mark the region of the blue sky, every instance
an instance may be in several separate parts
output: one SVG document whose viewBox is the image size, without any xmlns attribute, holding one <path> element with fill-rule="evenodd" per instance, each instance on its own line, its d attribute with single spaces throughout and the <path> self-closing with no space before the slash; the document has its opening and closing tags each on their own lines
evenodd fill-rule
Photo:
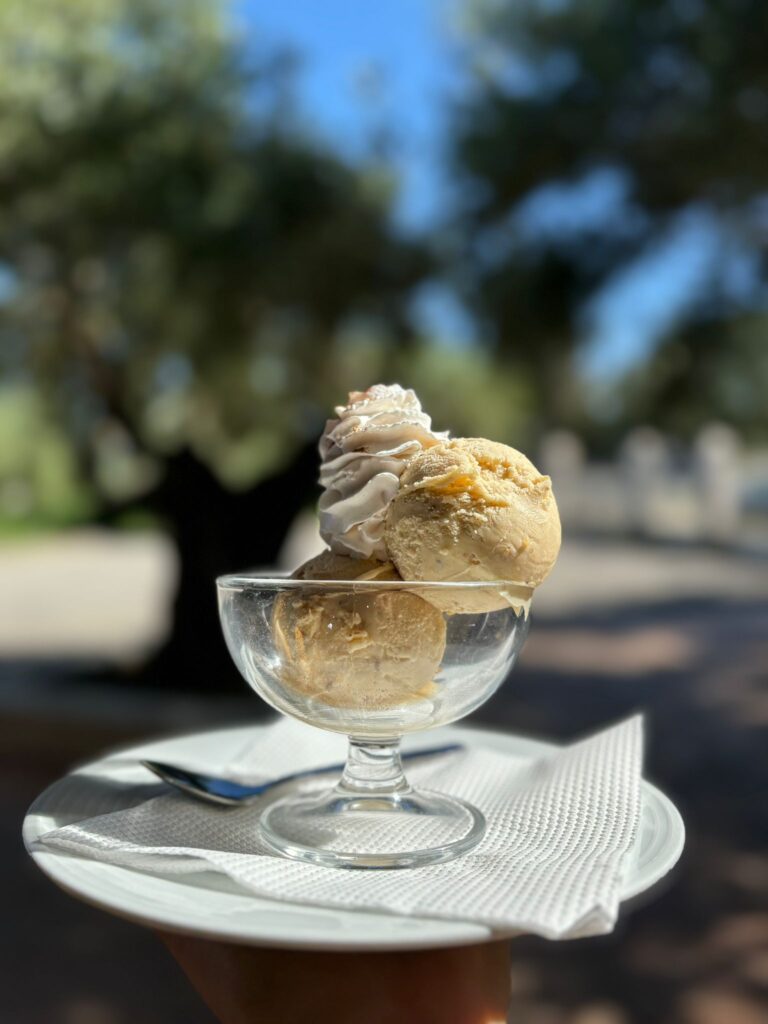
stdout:
<svg viewBox="0 0 768 1024">
<path fill-rule="evenodd" d="M 444 150 L 450 95 L 460 87 L 461 73 L 451 19 L 457 7 L 451 0 L 387 0 L 379 5 L 356 0 L 285 0 L 277 3 L 260 0 L 235 0 L 243 31 L 251 36 L 254 44 L 289 46 L 301 56 L 297 94 L 309 125 L 350 157 L 359 159 L 368 151 L 374 126 L 385 125 L 394 135 L 394 160 L 402 181 L 396 216 L 404 227 L 429 230 L 448 206 L 449 193 Z M 608 377 L 621 373 L 646 355 L 655 337 L 675 319 L 708 283 L 717 257 L 716 236 L 705 215 L 688 217 L 636 265 L 620 273 L 613 287 L 593 304 L 588 320 L 592 340 L 581 364 L 588 375 Z M 551 188 L 530 205 L 530 227 L 545 234 L 555 224 L 562 230 L 564 217 L 601 216 L 607 215 L 620 199 L 609 174 L 602 183 L 586 184 L 578 195 L 571 186 Z M 448 343 L 470 344 L 476 335 L 473 323 L 446 289 L 425 288 L 417 306 L 424 329 Z"/>
<path fill-rule="evenodd" d="M 260 0 L 239 0 L 236 6 L 245 31 L 252 34 L 253 42 L 291 46 L 300 56 L 299 97 L 313 127 L 333 140 L 334 145 L 355 158 L 365 155 L 375 125 L 385 125 L 394 138 L 394 152 L 402 183 L 397 212 L 402 223 L 417 228 L 430 223 L 441 210 L 445 181 L 441 171 L 443 134 L 447 95 L 457 77 L 450 39 L 450 0 L 388 0 L 380 5 L 357 0 L 291 0 L 271 4 Z"/>
</svg>

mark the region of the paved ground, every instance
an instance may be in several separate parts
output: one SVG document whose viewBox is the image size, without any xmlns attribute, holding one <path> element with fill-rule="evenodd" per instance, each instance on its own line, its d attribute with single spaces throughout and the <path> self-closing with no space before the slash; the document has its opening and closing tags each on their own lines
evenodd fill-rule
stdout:
<svg viewBox="0 0 768 1024">
<path fill-rule="evenodd" d="M 768 565 L 720 553 L 583 543 L 570 543 L 550 587 L 542 590 L 529 643 L 512 678 L 477 715 L 478 722 L 555 738 L 569 739 L 641 707 L 649 721 L 648 774 L 678 801 L 690 832 L 684 861 L 664 893 L 624 918 L 614 936 L 561 945 L 528 938 L 514 943 L 512 1020 L 537 1024 L 761 1024 L 768 990 L 768 868 L 766 860 L 768 765 L 765 753 L 768 730 Z M 39 557 L 31 550 L 0 554 L 0 729 L 0 867 L 13 884 L 6 887 L 5 920 L 14 923 L 0 932 L 0 1021 L 22 1024 L 212 1024 L 171 959 L 149 933 L 84 906 L 56 891 L 25 858 L 17 834 L 23 811 L 36 793 L 71 764 L 115 743 L 152 733 L 242 719 L 258 712 L 254 700 L 167 697 L 64 681 L 57 671 L 64 659 L 109 653 L 129 658 L 150 644 L 171 562 L 160 546 L 153 561 L 139 540 L 139 560 L 127 558 L 124 548 L 111 559 L 105 537 L 97 536 L 98 560 L 88 537 L 72 538 L 58 549 L 59 580 L 46 591 L 46 613 L 37 617 L 36 630 L 21 638 L 9 625 L 8 581 L 41 580 L 20 567 L 22 559 Z M 89 602 L 99 589 L 76 587 L 81 603 L 75 611 L 71 580 L 94 579 L 92 572 L 119 583 L 120 606 L 88 646 Z M 57 615 L 63 601 L 71 622 L 81 622 L 80 643 L 57 650 Z"/>
<path fill-rule="evenodd" d="M 82 658 L 127 663 L 141 659 L 162 637 L 168 623 L 168 604 L 177 571 L 172 547 L 158 535 L 140 533 L 116 534 L 93 529 L 0 546 L 0 659 Z M 768 559 L 723 551 L 633 544 L 627 542 L 568 539 L 549 579 L 537 593 L 534 609 L 537 620 L 581 612 L 703 596 L 723 600 L 768 597 Z M 318 542 L 313 521 L 302 521 L 288 540 L 284 560 L 291 568 L 316 551 Z"/>
</svg>

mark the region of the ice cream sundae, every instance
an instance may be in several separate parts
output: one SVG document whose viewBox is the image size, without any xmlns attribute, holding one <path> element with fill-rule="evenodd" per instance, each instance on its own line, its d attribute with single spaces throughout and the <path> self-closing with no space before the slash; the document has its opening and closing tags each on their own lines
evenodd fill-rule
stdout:
<svg viewBox="0 0 768 1024">
<path fill-rule="evenodd" d="M 273 628 L 283 659 L 283 681 L 293 692 L 334 707 L 383 709 L 429 698 L 446 644 L 446 621 L 452 616 L 522 606 L 551 570 L 560 548 L 560 520 L 550 481 L 519 450 L 482 438 L 449 438 L 448 433 L 434 431 L 414 392 L 397 386 L 376 385 L 363 392 L 351 392 L 347 405 L 337 407 L 320 440 L 320 530 L 329 549 L 296 570 L 294 578 L 310 581 L 413 581 L 413 588 L 390 588 L 357 594 L 325 588 L 281 595 L 274 608 Z M 495 588 L 418 589 L 419 581 L 453 583 L 496 581 Z"/>
<path fill-rule="evenodd" d="M 227 646 L 242 675 L 266 702 L 286 716 L 350 738 L 347 762 L 337 785 L 324 789 L 323 776 L 295 779 L 295 789 L 266 806 L 259 821 L 262 841 L 285 856 L 324 866 L 374 868 L 437 864 L 465 853 L 479 842 L 486 826 L 482 812 L 466 800 L 413 787 L 403 773 L 398 746 L 402 736 L 457 722 L 480 707 L 506 679 L 527 636 L 532 593 L 552 569 L 560 544 L 560 519 L 550 483 L 519 450 L 483 438 L 454 438 L 435 430 L 413 390 L 381 385 L 354 393 L 327 423 L 320 441 L 320 528 L 327 547 L 288 577 L 249 572 L 226 575 L 217 580 L 220 615 Z M 454 756 L 443 747 L 432 756 Z"/>
</svg>

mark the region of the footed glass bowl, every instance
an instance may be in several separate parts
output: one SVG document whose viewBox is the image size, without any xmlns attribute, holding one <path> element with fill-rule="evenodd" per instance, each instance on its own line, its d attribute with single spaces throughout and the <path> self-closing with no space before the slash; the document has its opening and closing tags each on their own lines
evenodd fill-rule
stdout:
<svg viewBox="0 0 768 1024">
<path fill-rule="evenodd" d="M 279 711 L 318 727 L 349 736 L 348 760 L 342 775 L 333 789 L 291 795 L 269 805 L 259 821 L 263 836 L 270 846 L 286 856 L 329 866 L 378 868 L 407 867 L 448 860 L 469 850 L 481 839 L 486 825 L 481 812 L 469 804 L 438 793 L 414 789 L 404 776 L 398 748 L 402 734 L 448 724 L 472 712 L 493 694 L 510 670 L 527 634 L 531 589 L 511 582 L 454 583 L 358 580 L 350 581 L 307 581 L 238 574 L 217 579 L 221 621 L 229 651 L 244 677 L 262 698 Z"/>
</svg>

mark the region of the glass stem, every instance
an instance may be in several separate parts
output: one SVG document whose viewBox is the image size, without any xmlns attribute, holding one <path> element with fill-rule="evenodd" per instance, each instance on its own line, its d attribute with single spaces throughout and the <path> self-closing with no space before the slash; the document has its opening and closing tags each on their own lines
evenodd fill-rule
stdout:
<svg viewBox="0 0 768 1024">
<path fill-rule="evenodd" d="M 345 769 L 337 787 L 345 793 L 353 793 L 372 796 L 408 792 L 410 787 L 404 774 L 400 754 L 400 739 L 378 741 L 362 740 L 351 737 Z"/>
</svg>

